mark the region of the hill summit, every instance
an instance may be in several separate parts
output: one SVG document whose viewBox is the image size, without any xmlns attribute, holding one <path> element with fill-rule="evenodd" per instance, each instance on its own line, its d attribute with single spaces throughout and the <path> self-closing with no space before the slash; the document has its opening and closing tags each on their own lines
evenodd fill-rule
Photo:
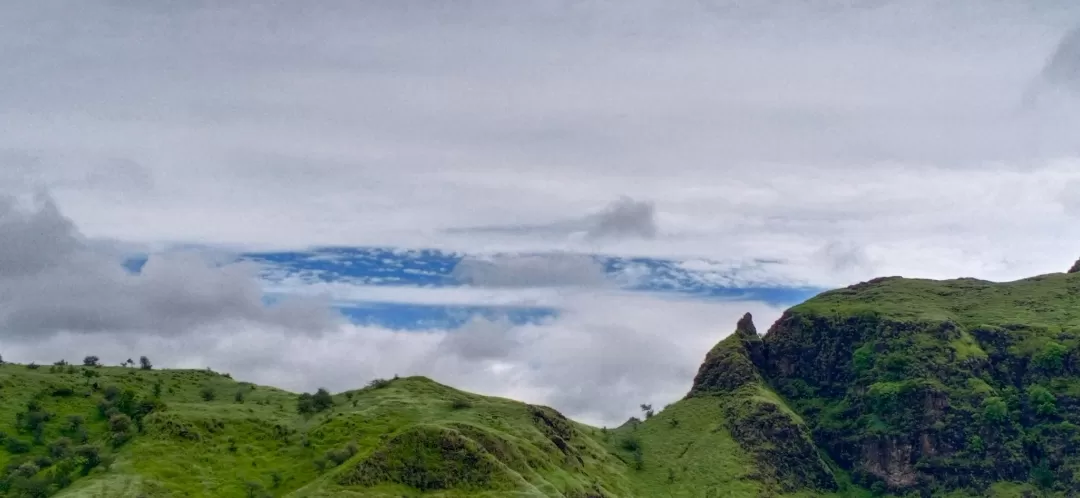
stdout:
<svg viewBox="0 0 1080 498">
<path fill-rule="evenodd" d="M 1080 271 L 999 283 L 968 279 L 940 281 L 886 277 L 827 292 L 789 309 L 761 335 L 748 313 L 705 357 L 684 398 L 659 410 L 643 404 L 644 417 L 612 429 L 591 427 L 569 420 L 551 408 L 467 393 L 418 377 L 377 380 L 364 388 L 340 393 L 297 394 L 235 381 L 225 374 L 203 371 L 84 365 L 0 365 L 0 496 L 125 497 L 559 497 L 564 498 L 822 496 L 1075 496 L 1080 494 L 1080 285 Z"/>
</svg>

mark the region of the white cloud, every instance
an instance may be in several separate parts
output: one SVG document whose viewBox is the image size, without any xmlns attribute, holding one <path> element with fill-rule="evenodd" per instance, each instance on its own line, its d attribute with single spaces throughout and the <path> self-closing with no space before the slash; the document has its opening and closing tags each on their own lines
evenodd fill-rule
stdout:
<svg viewBox="0 0 1080 498">
<path fill-rule="evenodd" d="M 198 253 L 169 253 L 153 255 L 137 276 L 127 273 L 112 253 L 101 251 L 101 245 L 87 244 L 71 222 L 63 216 L 48 197 L 42 195 L 34 199 L 30 207 L 22 207 L 16 199 L 0 196 L 0 339 L 32 340 L 62 332 L 95 333 L 118 332 L 144 334 L 181 335 L 210 324 L 244 322 L 288 327 L 296 333 L 316 332 L 334 325 L 334 319 L 321 303 L 291 299 L 273 307 L 264 306 L 254 267 L 242 264 L 214 265 Z"/>
<path fill-rule="evenodd" d="M 694 374 L 709 348 L 732 331 L 740 315 L 751 310 L 762 327 L 779 317 L 780 310 L 755 302 L 700 303 L 641 296 L 591 296 L 566 302 L 568 310 L 555 321 L 517 326 L 478 319 L 454 331 L 401 332 L 374 327 L 344 325 L 320 335 L 297 334 L 287 328 L 246 323 L 207 326 L 182 337 L 151 335 L 62 333 L 32 342 L 0 340 L 4 360 L 43 363 L 65 358 L 71 361 L 93 353 L 112 365 L 129 358 L 147 354 L 158 367 L 212 368 L 231 373 L 235 378 L 301 391 L 324 386 L 336 391 L 360 387 L 373 378 L 422 374 L 459 388 L 553 406 L 574 418 L 599 425 L 616 425 L 634 413 L 642 401 L 662 405 L 682 397 L 688 391 Z"/>
</svg>

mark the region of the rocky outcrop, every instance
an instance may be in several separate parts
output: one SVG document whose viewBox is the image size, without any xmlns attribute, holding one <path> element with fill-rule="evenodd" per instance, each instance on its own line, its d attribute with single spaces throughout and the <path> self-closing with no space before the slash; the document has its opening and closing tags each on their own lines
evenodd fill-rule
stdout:
<svg viewBox="0 0 1080 498">
<path fill-rule="evenodd" d="M 730 393 L 745 385 L 760 383 L 762 379 L 752 358 L 763 355 L 763 343 L 756 331 L 751 315 L 747 313 L 739 321 L 735 332 L 716 345 L 707 355 L 696 376 L 689 397 L 697 396 Z"/>
<path fill-rule="evenodd" d="M 832 470 L 820 455 L 812 440 L 809 428 L 765 383 L 755 364 L 765 362 L 765 348 L 749 313 L 738 321 L 735 332 L 723 340 L 709 352 L 700 368 L 688 397 L 717 396 L 720 401 L 724 418 L 723 422 L 736 442 L 755 460 L 755 479 L 785 492 L 808 488 L 824 491 L 837 490 L 837 484 Z"/>
</svg>

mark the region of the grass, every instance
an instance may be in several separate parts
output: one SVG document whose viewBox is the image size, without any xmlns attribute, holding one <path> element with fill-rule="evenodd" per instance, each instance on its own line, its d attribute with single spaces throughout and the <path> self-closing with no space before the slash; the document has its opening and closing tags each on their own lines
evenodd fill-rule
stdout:
<svg viewBox="0 0 1080 498">
<path fill-rule="evenodd" d="M 921 279 L 887 278 L 823 293 L 795 307 L 791 311 L 825 315 L 834 314 L 847 316 L 862 313 L 874 313 L 891 319 L 906 320 L 953 321 L 969 328 L 985 325 L 1003 326 L 1017 324 L 1029 327 L 1042 327 L 1057 331 L 1080 328 L 1080 273 L 1068 274 L 1048 274 L 1010 282 L 998 283 L 967 278 L 941 281 Z"/>
</svg>

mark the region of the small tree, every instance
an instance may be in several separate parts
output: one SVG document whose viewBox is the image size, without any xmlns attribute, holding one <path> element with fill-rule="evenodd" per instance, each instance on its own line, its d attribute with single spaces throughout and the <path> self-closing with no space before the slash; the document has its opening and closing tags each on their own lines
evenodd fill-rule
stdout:
<svg viewBox="0 0 1080 498">
<path fill-rule="evenodd" d="M 331 408 L 334 404 L 333 398 L 325 388 L 319 388 L 313 396 L 312 402 L 316 411 L 321 412 Z"/>
<path fill-rule="evenodd" d="M 244 403 L 245 397 L 245 391 L 242 387 L 236 391 L 236 392 L 234 396 L 234 401 L 237 403 Z"/>
<path fill-rule="evenodd" d="M 316 412 L 313 397 L 310 393 L 304 393 L 299 396 L 297 402 L 297 412 L 302 415 L 308 415 Z"/>
<path fill-rule="evenodd" d="M 143 370 L 151 370 L 153 366 L 147 356 L 141 356 L 139 361 L 140 363 L 140 368 Z"/>
<path fill-rule="evenodd" d="M 211 386 L 207 385 L 202 387 L 200 394 L 204 401 L 212 401 L 216 398 L 216 394 L 214 390 Z"/>
<path fill-rule="evenodd" d="M 83 361 L 83 365 L 86 366 L 96 367 L 100 366 L 100 360 L 98 356 L 91 355 L 84 357 Z"/>
<path fill-rule="evenodd" d="M 94 468 L 102 463 L 101 452 L 100 447 L 93 445 L 84 445 L 76 448 L 75 453 L 78 458 L 82 461 L 81 475 L 87 475 Z"/>
<path fill-rule="evenodd" d="M 641 404 L 640 409 L 644 412 L 646 420 L 650 419 L 654 414 L 651 404 Z"/>
<path fill-rule="evenodd" d="M 86 379 L 87 385 L 90 385 L 92 379 L 99 376 L 98 372 L 88 369 L 84 369 L 82 374 Z"/>
<path fill-rule="evenodd" d="M 71 453 L 72 445 L 72 441 L 66 437 L 61 437 L 49 445 L 49 453 L 53 458 L 60 459 L 66 458 Z"/>
</svg>

